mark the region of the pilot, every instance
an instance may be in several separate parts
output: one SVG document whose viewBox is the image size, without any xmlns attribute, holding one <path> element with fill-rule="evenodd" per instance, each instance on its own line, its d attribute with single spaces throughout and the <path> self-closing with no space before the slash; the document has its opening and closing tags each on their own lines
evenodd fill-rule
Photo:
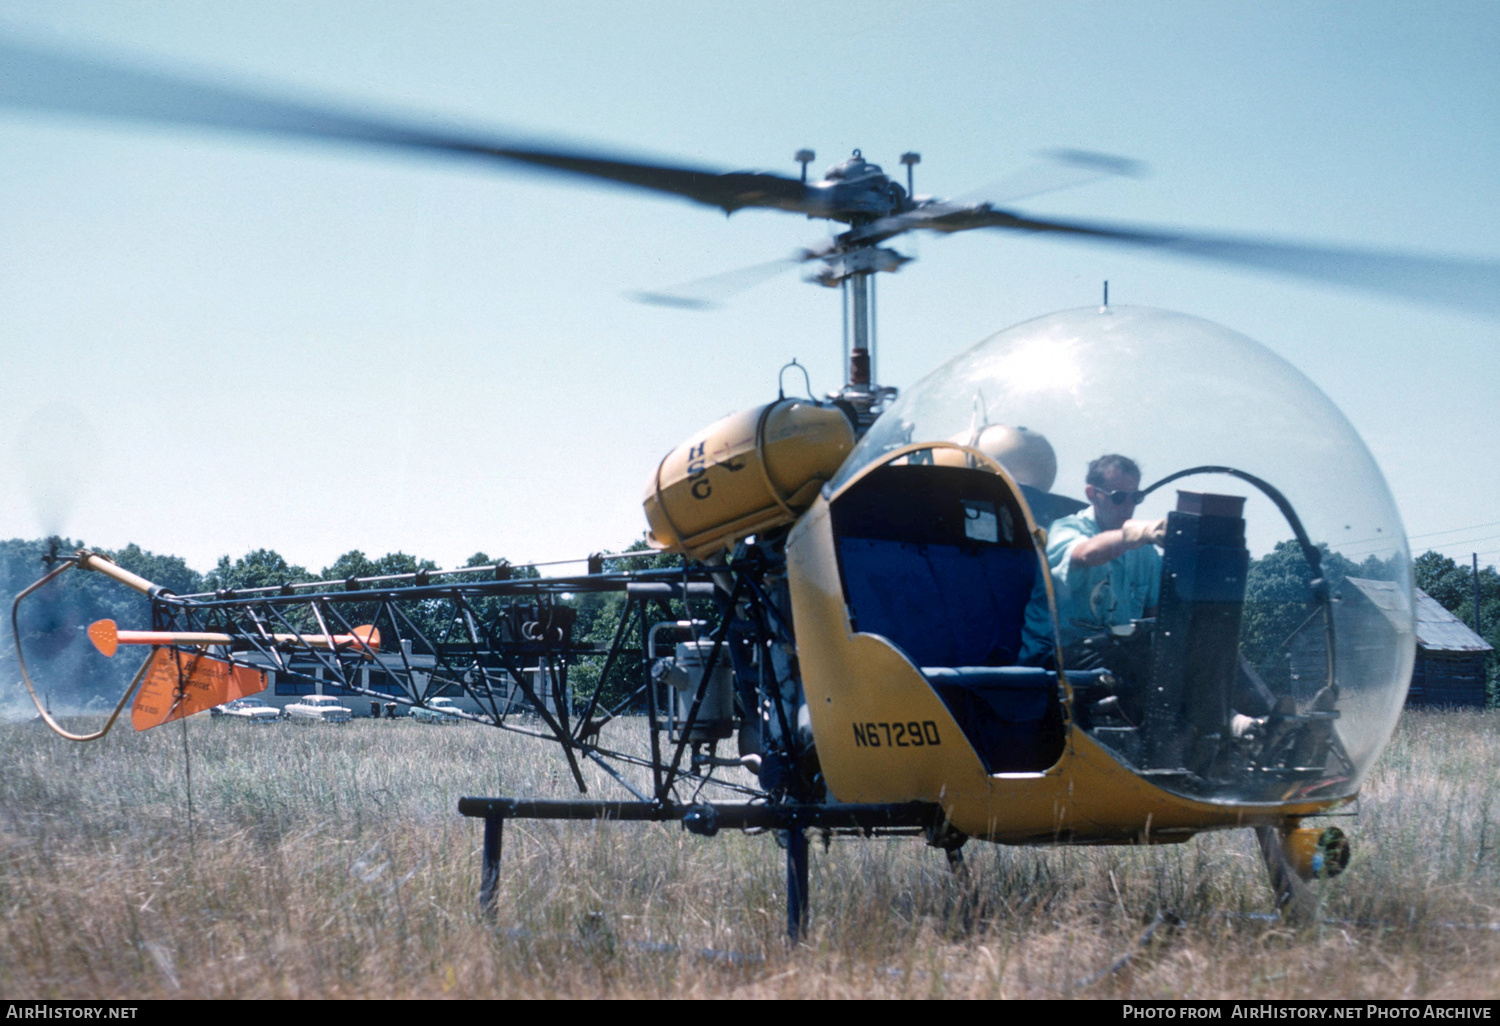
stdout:
<svg viewBox="0 0 1500 1026">
<path fill-rule="evenodd" d="M 1166 521 L 1133 520 L 1136 504 L 1141 500 L 1139 467 L 1131 458 L 1109 453 L 1088 464 L 1085 493 L 1091 509 L 1054 521 L 1049 531 L 1047 556 L 1054 584 L 1065 665 L 1083 666 L 1079 659 L 1067 659 L 1071 647 L 1086 638 L 1155 614 L 1159 599 L 1161 557 L 1154 546 L 1162 542 Z M 1051 652 L 1049 618 L 1044 598 L 1028 605 L 1022 661 L 1036 663 Z"/>
</svg>

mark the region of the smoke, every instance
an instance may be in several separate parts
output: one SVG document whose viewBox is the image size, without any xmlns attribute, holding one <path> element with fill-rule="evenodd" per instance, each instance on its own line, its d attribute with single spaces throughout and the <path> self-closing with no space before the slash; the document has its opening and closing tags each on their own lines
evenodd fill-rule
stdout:
<svg viewBox="0 0 1500 1026">
<path fill-rule="evenodd" d="M 86 643 L 75 643 L 49 657 L 34 655 L 31 646 L 26 647 L 27 667 L 39 696 L 51 714 L 59 717 L 107 715 L 118 699 L 122 683 L 115 679 L 120 674 L 107 672 L 117 668 L 101 666 L 102 660 L 85 652 Z M 37 709 L 23 683 L 7 616 L 0 632 L 0 723 L 16 723 L 37 719 Z"/>
<path fill-rule="evenodd" d="M 36 521 L 45 536 L 62 537 L 86 493 L 92 465 L 98 458 L 102 444 L 86 413 L 67 401 L 52 401 L 37 407 L 23 422 L 13 448 L 21 472 Z M 95 713 L 104 682 L 117 675 L 92 664 L 84 650 L 83 628 L 93 610 L 87 597 L 69 582 L 47 586 L 24 602 L 21 613 L 22 642 L 30 673 L 50 711 L 58 716 Z M 36 709 L 23 684 L 8 610 L 12 594 L 0 594 L 3 604 L 0 614 L 0 721 L 13 722 L 36 718 Z M 44 546 L 20 543 L 27 556 L 18 563 L 28 571 L 19 576 L 30 578 L 30 565 Z M 9 587 L 18 592 L 29 580 L 21 580 L 13 572 Z M 36 560 L 36 576 L 45 568 Z"/>
<path fill-rule="evenodd" d="M 84 715 L 109 712 L 135 667 L 127 660 L 107 660 L 87 641 L 86 625 L 96 619 L 117 619 L 132 612 L 120 603 L 135 601 L 135 595 L 117 596 L 93 575 L 67 573 L 29 595 L 17 609 L 19 648 L 11 626 L 10 605 L 13 597 L 48 569 L 43 559 L 51 546 L 47 541 L 0 541 L 0 628 L 0 721 L 29 720 L 38 714 L 23 682 L 19 655 L 24 655 L 29 676 L 49 711 L 58 716 Z"/>
<path fill-rule="evenodd" d="M 63 534 L 86 489 L 89 468 L 100 451 L 99 437 L 83 411 L 65 401 L 53 401 L 38 407 L 23 423 L 16 445 L 16 456 L 26 482 L 34 513 L 44 534 L 51 536 Z"/>
<path fill-rule="evenodd" d="M 14 644 L 11 639 L 8 621 L 0 630 L 0 672 L 4 673 L 3 684 L 0 688 L 0 723 L 20 722 L 36 716 L 35 708 L 26 693 L 15 668 Z"/>
</svg>

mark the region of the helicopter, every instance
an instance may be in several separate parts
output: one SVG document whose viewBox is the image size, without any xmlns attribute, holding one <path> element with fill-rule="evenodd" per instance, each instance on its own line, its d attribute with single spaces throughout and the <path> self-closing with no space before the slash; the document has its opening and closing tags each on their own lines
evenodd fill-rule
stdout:
<svg viewBox="0 0 1500 1026">
<path fill-rule="evenodd" d="M 846 384 L 827 398 L 781 396 L 704 428 L 657 463 L 643 502 L 654 546 L 683 560 L 677 569 L 613 569 L 638 553 L 591 556 L 587 575 L 520 579 L 507 564 L 177 596 L 89 551 L 66 556 L 13 607 L 69 569 L 101 572 L 151 599 L 150 630 L 93 624 L 89 638 L 102 653 L 136 645 L 151 650 L 107 725 L 133 700 L 131 722 L 145 730 L 287 680 L 319 680 L 339 693 L 422 708 L 459 694 L 473 711 L 447 713 L 556 741 L 581 792 L 584 762 L 601 767 L 628 799 L 463 798 L 459 811 L 485 821 L 480 902 L 491 909 L 507 818 L 672 820 L 705 837 L 727 829 L 773 828 L 787 844 L 789 934 L 800 935 L 809 906 L 807 832 L 922 835 L 959 867 L 969 839 L 1021 844 L 1178 843 L 1208 829 L 1255 828 L 1280 908 L 1306 909 L 1312 880 L 1339 872 L 1350 856 L 1341 832 L 1302 821 L 1347 806 L 1394 727 L 1412 654 L 1410 577 L 1399 517 L 1367 450 L 1316 389 L 1239 335 L 1187 317 L 1104 305 L 1025 323 L 982 342 L 903 394 L 879 382 L 875 361 L 875 277 L 908 263 L 895 241 L 916 231 L 1043 233 L 1293 273 L 1471 309 L 1491 310 L 1500 274 L 1494 264 L 1370 253 L 1054 218 L 915 194 L 916 153 L 902 155 L 906 186 L 857 152 L 809 182 L 812 151 L 798 151 L 799 176 L 630 160 L 603 153 L 449 133 L 6 43 L 0 50 L 0 102 L 16 106 L 438 154 L 658 192 L 727 212 L 765 208 L 848 226 L 793 257 L 844 298 Z M 1046 530 L 1068 503 L 1045 472 L 1046 451 L 1139 447 L 1099 397 L 1127 392 L 1159 416 L 1151 430 L 1224 450 L 1179 464 L 1146 492 L 1190 476 L 1234 483 L 1182 494 L 1169 520 L 1160 611 L 1098 637 L 1096 665 L 1077 669 L 1064 654 Z M 1241 652 L 1248 510 L 1277 517 L 1311 572 L 1283 680 L 1269 680 Z M 1353 507 L 1362 528 L 1385 535 L 1383 587 L 1330 583 L 1321 571 L 1327 526 Z M 606 645 L 574 639 L 567 595 L 621 593 L 625 597 L 616 637 Z M 626 681 L 623 703 L 569 695 L 569 670 L 588 657 Z M 644 711 L 649 756 L 604 743 L 603 727 Z M 1023 661 L 1019 639 L 1029 610 L 1051 622 L 1050 660 Z M 1186 372 L 1197 394 L 1152 381 L 1139 368 L 1158 361 Z M 1241 413 L 1236 430 L 1213 424 L 1226 405 Z M 1237 457 L 1248 441 L 1270 449 Z"/>
</svg>

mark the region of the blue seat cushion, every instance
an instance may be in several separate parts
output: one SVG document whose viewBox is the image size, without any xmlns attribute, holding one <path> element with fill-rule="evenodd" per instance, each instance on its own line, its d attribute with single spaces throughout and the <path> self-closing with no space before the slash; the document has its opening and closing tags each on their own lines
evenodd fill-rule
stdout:
<svg viewBox="0 0 1500 1026">
<path fill-rule="evenodd" d="M 1056 673 L 1041 668 L 1017 666 L 997 667 L 924 667 L 920 670 L 940 694 L 964 694 L 983 704 L 997 717 L 1008 722 L 1029 723 L 1039 721 L 1044 717 L 1049 699 L 1056 689 Z"/>
</svg>

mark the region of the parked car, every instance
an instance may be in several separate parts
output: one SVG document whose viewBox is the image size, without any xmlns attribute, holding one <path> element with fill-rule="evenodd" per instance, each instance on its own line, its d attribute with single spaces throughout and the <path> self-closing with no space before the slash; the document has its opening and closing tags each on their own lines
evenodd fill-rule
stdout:
<svg viewBox="0 0 1500 1026">
<path fill-rule="evenodd" d="M 462 717 L 449 715 L 447 713 L 460 711 L 459 707 L 449 698 L 438 697 L 428 700 L 426 706 L 413 707 L 410 714 L 413 719 L 419 722 L 430 722 L 455 724 L 465 722 Z"/>
<path fill-rule="evenodd" d="M 209 711 L 212 717 L 222 717 L 259 723 L 275 722 L 281 718 L 281 711 L 257 698 L 250 697 L 235 700 L 213 708 Z"/>
<path fill-rule="evenodd" d="M 306 697 L 299 702 L 287 705 L 284 709 L 285 718 L 292 720 L 319 722 L 349 722 L 353 715 L 352 709 L 340 705 L 337 699 L 331 696 L 313 696 Z"/>
</svg>

